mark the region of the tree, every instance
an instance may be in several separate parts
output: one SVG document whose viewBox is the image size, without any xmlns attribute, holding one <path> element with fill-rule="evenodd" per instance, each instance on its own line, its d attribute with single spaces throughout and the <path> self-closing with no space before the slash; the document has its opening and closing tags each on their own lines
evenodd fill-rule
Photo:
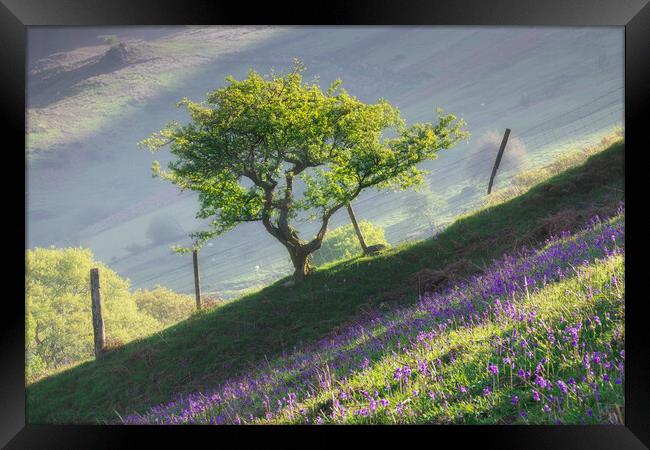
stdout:
<svg viewBox="0 0 650 450">
<path fill-rule="evenodd" d="M 267 231 L 287 249 L 295 269 L 293 278 L 299 283 L 311 272 L 308 256 L 320 247 L 333 214 L 367 188 L 408 188 L 421 182 L 423 172 L 416 165 L 425 160 L 435 158 L 438 151 L 452 147 L 459 139 L 468 137 L 463 120 L 439 110 L 438 124 L 417 123 L 407 127 L 398 110 L 383 99 L 369 105 L 348 94 L 337 79 L 324 93 L 318 83 L 304 81 L 302 75 L 304 68 L 299 61 L 295 61 L 292 71 L 283 76 L 272 73 L 266 77 L 252 70 L 244 80 L 226 77 L 226 85 L 209 93 L 205 102 L 196 103 L 184 98 L 178 105 L 186 108 L 191 118 L 190 124 L 171 123 L 139 144 L 154 151 L 167 146 L 176 158 L 168 164 L 168 170 L 162 170 L 157 162 L 153 166 L 154 175 L 167 179 L 180 187 L 198 192 L 200 207 L 196 218 L 211 219 L 211 229 L 191 234 L 194 248 L 200 247 L 207 239 L 224 232 L 243 222 L 261 221 Z M 318 232 L 309 240 L 303 240 L 292 223 L 300 214 L 306 214 L 311 219 L 319 221 Z M 302 196 L 295 196 L 295 185 L 302 182 Z"/>
<path fill-rule="evenodd" d="M 57 249 L 52 247 L 27 250 L 26 255 L 26 370 L 29 380 L 34 379 L 65 366 L 93 357 L 93 334 L 91 305 L 89 289 L 89 272 L 92 267 L 98 267 L 100 271 L 103 313 L 106 329 L 106 335 L 110 340 L 127 342 L 160 329 L 160 324 L 153 318 L 139 311 L 136 302 L 129 292 L 129 282 L 104 265 L 95 261 L 90 249 L 76 248 Z"/>
<path fill-rule="evenodd" d="M 196 310 L 195 301 L 193 296 L 177 293 L 167 288 L 161 286 L 157 286 L 151 290 L 137 290 L 133 295 L 134 300 L 139 310 L 155 319 L 161 324 L 165 326 L 178 322 L 187 318 Z"/>
</svg>

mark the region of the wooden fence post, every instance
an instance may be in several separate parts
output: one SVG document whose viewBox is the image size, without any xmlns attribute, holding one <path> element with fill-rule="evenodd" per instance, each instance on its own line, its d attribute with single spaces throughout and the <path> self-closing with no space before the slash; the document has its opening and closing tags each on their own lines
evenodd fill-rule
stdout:
<svg viewBox="0 0 650 450">
<path fill-rule="evenodd" d="M 491 175 L 487 192 L 487 194 L 490 194 L 494 179 L 498 168 L 501 161 L 508 138 L 511 131 L 509 128 L 507 128 L 503 137 L 495 163 Z"/>
<path fill-rule="evenodd" d="M 98 358 L 102 355 L 105 344 L 105 333 L 101 305 L 100 290 L 99 273 L 98 268 L 92 268 L 90 271 L 90 280 L 92 309 L 92 315 L 94 335 L 94 349 L 95 357 Z"/>
<path fill-rule="evenodd" d="M 194 249 L 193 252 L 193 263 L 194 273 L 195 293 L 197 311 L 201 309 L 201 303 L 200 280 L 199 269 L 198 254 L 198 250 Z"/>
<path fill-rule="evenodd" d="M 364 254 L 366 254 L 368 248 L 362 233 L 356 219 L 356 217 L 349 201 L 346 206 L 351 220 L 358 238 L 361 246 L 363 250 Z"/>
</svg>

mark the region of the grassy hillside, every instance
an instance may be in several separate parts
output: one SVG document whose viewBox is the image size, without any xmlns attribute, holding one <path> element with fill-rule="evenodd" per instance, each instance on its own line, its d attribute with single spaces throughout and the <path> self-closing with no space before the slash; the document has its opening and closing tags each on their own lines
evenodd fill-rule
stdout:
<svg viewBox="0 0 650 450">
<path fill-rule="evenodd" d="M 541 242 L 552 233 L 577 228 L 595 213 L 603 215 L 614 212 L 623 196 L 623 143 L 617 143 L 605 151 L 592 157 L 583 165 L 563 173 L 504 203 L 462 218 L 436 237 L 425 241 L 396 247 L 378 256 L 359 258 L 319 269 L 307 283 L 296 287 L 284 287 L 281 281 L 211 312 L 199 314 L 158 334 L 116 350 L 96 362 L 90 362 L 30 386 L 27 391 L 27 418 L 29 423 L 67 422 L 92 423 L 115 420 L 116 416 L 145 411 L 152 405 L 170 400 L 175 394 L 200 390 L 243 373 L 266 358 L 270 360 L 298 346 L 312 342 L 342 327 L 354 318 L 417 300 L 422 278 L 433 270 L 442 270 L 452 278 L 470 275 L 501 255 L 521 245 Z"/>
<path fill-rule="evenodd" d="M 606 222 L 595 216 L 579 233 L 550 238 L 540 250 L 528 249 L 504 256 L 481 274 L 426 294 L 415 306 L 401 308 L 394 312 L 354 322 L 342 332 L 271 362 L 263 361 L 257 367 L 214 388 L 193 393 L 151 408 L 145 415 L 131 415 L 123 419 L 128 424 L 235 423 L 345 423 L 360 424 L 423 423 L 486 424 L 535 423 L 624 423 L 624 229 L 624 208 Z"/>
</svg>

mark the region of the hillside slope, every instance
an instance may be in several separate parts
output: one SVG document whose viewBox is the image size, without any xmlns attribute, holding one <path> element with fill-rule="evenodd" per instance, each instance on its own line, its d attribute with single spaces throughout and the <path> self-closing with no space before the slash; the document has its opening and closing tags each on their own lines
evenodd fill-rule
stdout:
<svg viewBox="0 0 650 450">
<path fill-rule="evenodd" d="M 253 423 L 344 424 L 477 424 L 624 423 L 624 394 L 625 281 L 624 272 L 625 236 L 624 207 L 606 221 L 596 216 L 578 233 L 552 237 L 539 248 L 521 249 L 496 261 L 482 274 L 424 295 L 416 305 L 356 322 L 335 335 L 270 362 L 264 360 L 257 367 L 214 388 L 174 398 L 171 402 L 153 407 L 146 414 L 124 417 L 127 424 L 247 424 Z"/>
<path fill-rule="evenodd" d="M 582 166 L 565 172 L 507 202 L 461 219 L 434 238 L 413 244 L 400 246 L 375 257 L 359 258 L 319 269 L 306 284 L 291 288 L 283 287 L 282 281 L 216 310 L 199 314 L 160 333 L 112 352 L 99 361 L 90 362 L 27 387 L 27 419 L 29 423 L 102 423 L 135 412 L 143 412 L 153 405 L 170 400 L 175 394 L 203 389 L 243 373 L 255 364 L 321 338 L 350 322 L 353 318 L 402 303 L 412 303 L 417 301 L 419 285 L 417 274 L 442 268 L 457 277 L 466 276 L 520 245 L 541 243 L 550 233 L 579 227 L 594 214 L 608 215 L 616 209 L 623 198 L 623 173 L 624 143 L 617 143 L 605 151 L 592 157 Z"/>
</svg>

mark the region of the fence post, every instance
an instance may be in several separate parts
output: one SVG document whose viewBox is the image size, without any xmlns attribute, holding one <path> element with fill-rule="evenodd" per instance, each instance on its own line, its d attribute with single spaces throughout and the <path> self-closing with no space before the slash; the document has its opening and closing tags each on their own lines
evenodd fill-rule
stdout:
<svg viewBox="0 0 650 450">
<path fill-rule="evenodd" d="M 194 249 L 193 252 L 193 263 L 194 273 L 195 293 L 197 311 L 201 309 L 201 301 L 200 282 L 199 267 L 198 254 L 198 250 Z"/>
<path fill-rule="evenodd" d="M 92 268 L 90 271 L 90 280 L 92 309 L 92 315 L 94 335 L 94 349 L 95 357 L 98 358 L 102 355 L 105 344 L 105 333 L 101 305 L 100 290 L 99 273 L 98 268 Z"/>
<path fill-rule="evenodd" d="M 494 179 L 498 168 L 501 161 L 508 138 L 511 131 L 508 127 L 506 130 L 501 143 L 493 169 L 491 175 L 487 192 L 487 194 L 490 194 Z"/>
<path fill-rule="evenodd" d="M 359 226 L 357 222 L 356 217 L 349 201 L 346 205 L 349 215 L 362 248 L 365 255 L 367 252 L 367 246 Z"/>
</svg>

